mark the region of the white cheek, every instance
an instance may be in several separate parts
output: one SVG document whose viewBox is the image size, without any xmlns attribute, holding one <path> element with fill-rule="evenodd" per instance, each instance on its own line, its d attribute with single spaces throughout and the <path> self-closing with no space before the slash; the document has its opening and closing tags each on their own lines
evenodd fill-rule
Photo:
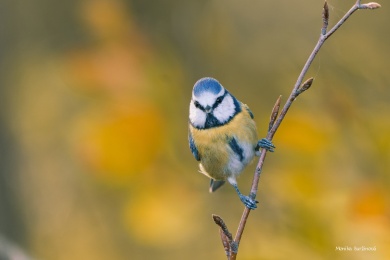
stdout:
<svg viewBox="0 0 390 260">
<path fill-rule="evenodd" d="M 225 122 L 229 120 L 231 116 L 233 116 L 235 112 L 235 107 L 233 99 L 230 95 L 226 95 L 221 104 L 215 109 L 213 113 L 216 118 L 221 122 Z"/>
<path fill-rule="evenodd" d="M 204 127 L 206 120 L 206 113 L 195 107 L 195 106 L 191 100 L 190 107 L 190 111 L 189 118 L 192 124 L 198 127 Z"/>
</svg>

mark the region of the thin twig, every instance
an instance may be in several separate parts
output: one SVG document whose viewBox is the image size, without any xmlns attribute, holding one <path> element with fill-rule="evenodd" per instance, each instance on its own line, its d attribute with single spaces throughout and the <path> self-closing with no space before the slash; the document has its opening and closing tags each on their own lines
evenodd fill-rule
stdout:
<svg viewBox="0 0 390 260">
<path fill-rule="evenodd" d="M 226 225 L 221 217 L 217 215 L 213 214 L 212 216 L 215 223 L 218 225 L 229 240 L 230 243 L 233 239 L 232 235 L 229 231 Z"/>
<path fill-rule="evenodd" d="M 213 214 L 212 216 L 214 221 L 220 228 L 220 232 L 221 240 L 225 250 L 225 252 L 229 260 L 232 253 L 237 253 L 238 247 L 237 243 L 234 241 L 232 235 L 229 231 L 226 224 L 220 216 Z"/>
<path fill-rule="evenodd" d="M 308 79 L 303 85 L 302 82 L 306 74 L 316 55 L 324 43 L 336 30 L 340 28 L 349 17 L 358 9 L 375 9 L 381 7 L 379 4 L 373 2 L 365 4 L 361 4 L 361 0 L 357 0 L 350 10 L 340 19 L 332 29 L 326 32 L 328 26 L 329 12 L 327 3 L 325 1 L 323 12 L 323 25 L 319 39 L 303 68 L 290 95 L 287 100 L 279 116 L 276 119 L 275 112 L 275 106 L 271 114 L 270 127 L 267 136 L 267 140 L 272 140 L 281 123 L 285 117 L 287 112 L 298 95 L 302 93 L 310 87 L 313 81 L 313 78 Z M 258 185 L 267 150 L 262 149 L 259 160 L 257 164 L 252 183 L 250 195 L 253 199 L 256 197 L 258 189 Z M 240 221 L 234 241 L 238 247 L 241 239 L 251 209 L 245 208 Z M 231 252 L 230 259 L 235 260 L 238 252 Z M 276 103 L 280 103 L 280 96 L 279 98 Z"/>
<path fill-rule="evenodd" d="M 226 255 L 228 260 L 230 259 L 231 251 L 230 242 L 229 244 L 229 239 L 220 227 L 219 231 L 220 229 L 220 235 L 221 239 L 225 252 Z"/>
</svg>

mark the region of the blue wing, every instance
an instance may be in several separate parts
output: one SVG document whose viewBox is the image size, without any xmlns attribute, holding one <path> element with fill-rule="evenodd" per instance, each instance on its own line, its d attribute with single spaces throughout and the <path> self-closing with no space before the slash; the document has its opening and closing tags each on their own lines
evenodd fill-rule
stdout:
<svg viewBox="0 0 390 260">
<path fill-rule="evenodd" d="M 189 145 L 192 153 L 196 160 L 198 161 L 202 160 L 200 158 L 200 156 L 195 144 L 190 131 L 189 130 L 188 135 Z"/>
<path fill-rule="evenodd" d="M 245 109 L 247 110 L 250 115 L 251 118 L 254 119 L 254 116 L 252 112 L 247 105 L 244 104 Z"/>
<path fill-rule="evenodd" d="M 243 152 L 243 150 L 237 142 L 235 138 L 234 137 L 230 140 L 229 145 L 235 154 L 236 153 L 239 157 L 240 161 L 243 161 L 244 157 Z"/>
</svg>

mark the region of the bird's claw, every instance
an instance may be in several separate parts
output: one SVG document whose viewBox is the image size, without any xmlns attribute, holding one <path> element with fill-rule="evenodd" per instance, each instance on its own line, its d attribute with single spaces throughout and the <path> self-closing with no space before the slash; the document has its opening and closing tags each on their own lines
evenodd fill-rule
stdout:
<svg viewBox="0 0 390 260">
<path fill-rule="evenodd" d="M 265 138 L 264 138 L 260 140 L 259 139 L 257 146 L 258 149 L 262 148 L 265 149 L 270 152 L 274 152 L 274 148 L 276 148 L 271 141 Z"/>
<path fill-rule="evenodd" d="M 240 199 L 246 207 L 252 210 L 256 209 L 257 207 L 257 205 L 255 205 L 259 202 L 255 200 L 248 196 L 240 195 Z"/>
</svg>

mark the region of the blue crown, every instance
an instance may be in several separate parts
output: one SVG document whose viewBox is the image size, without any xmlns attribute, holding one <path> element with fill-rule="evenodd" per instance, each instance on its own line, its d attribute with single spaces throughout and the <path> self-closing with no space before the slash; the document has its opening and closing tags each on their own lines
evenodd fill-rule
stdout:
<svg viewBox="0 0 390 260">
<path fill-rule="evenodd" d="M 216 79 L 208 77 L 206 77 L 197 81 L 194 86 L 193 91 L 194 95 L 197 97 L 198 97 L 202 94 L 200 93 L 209 92 L 214 94 L 218 94 L 223 88 L 219 82 Z"/>
</svg>

